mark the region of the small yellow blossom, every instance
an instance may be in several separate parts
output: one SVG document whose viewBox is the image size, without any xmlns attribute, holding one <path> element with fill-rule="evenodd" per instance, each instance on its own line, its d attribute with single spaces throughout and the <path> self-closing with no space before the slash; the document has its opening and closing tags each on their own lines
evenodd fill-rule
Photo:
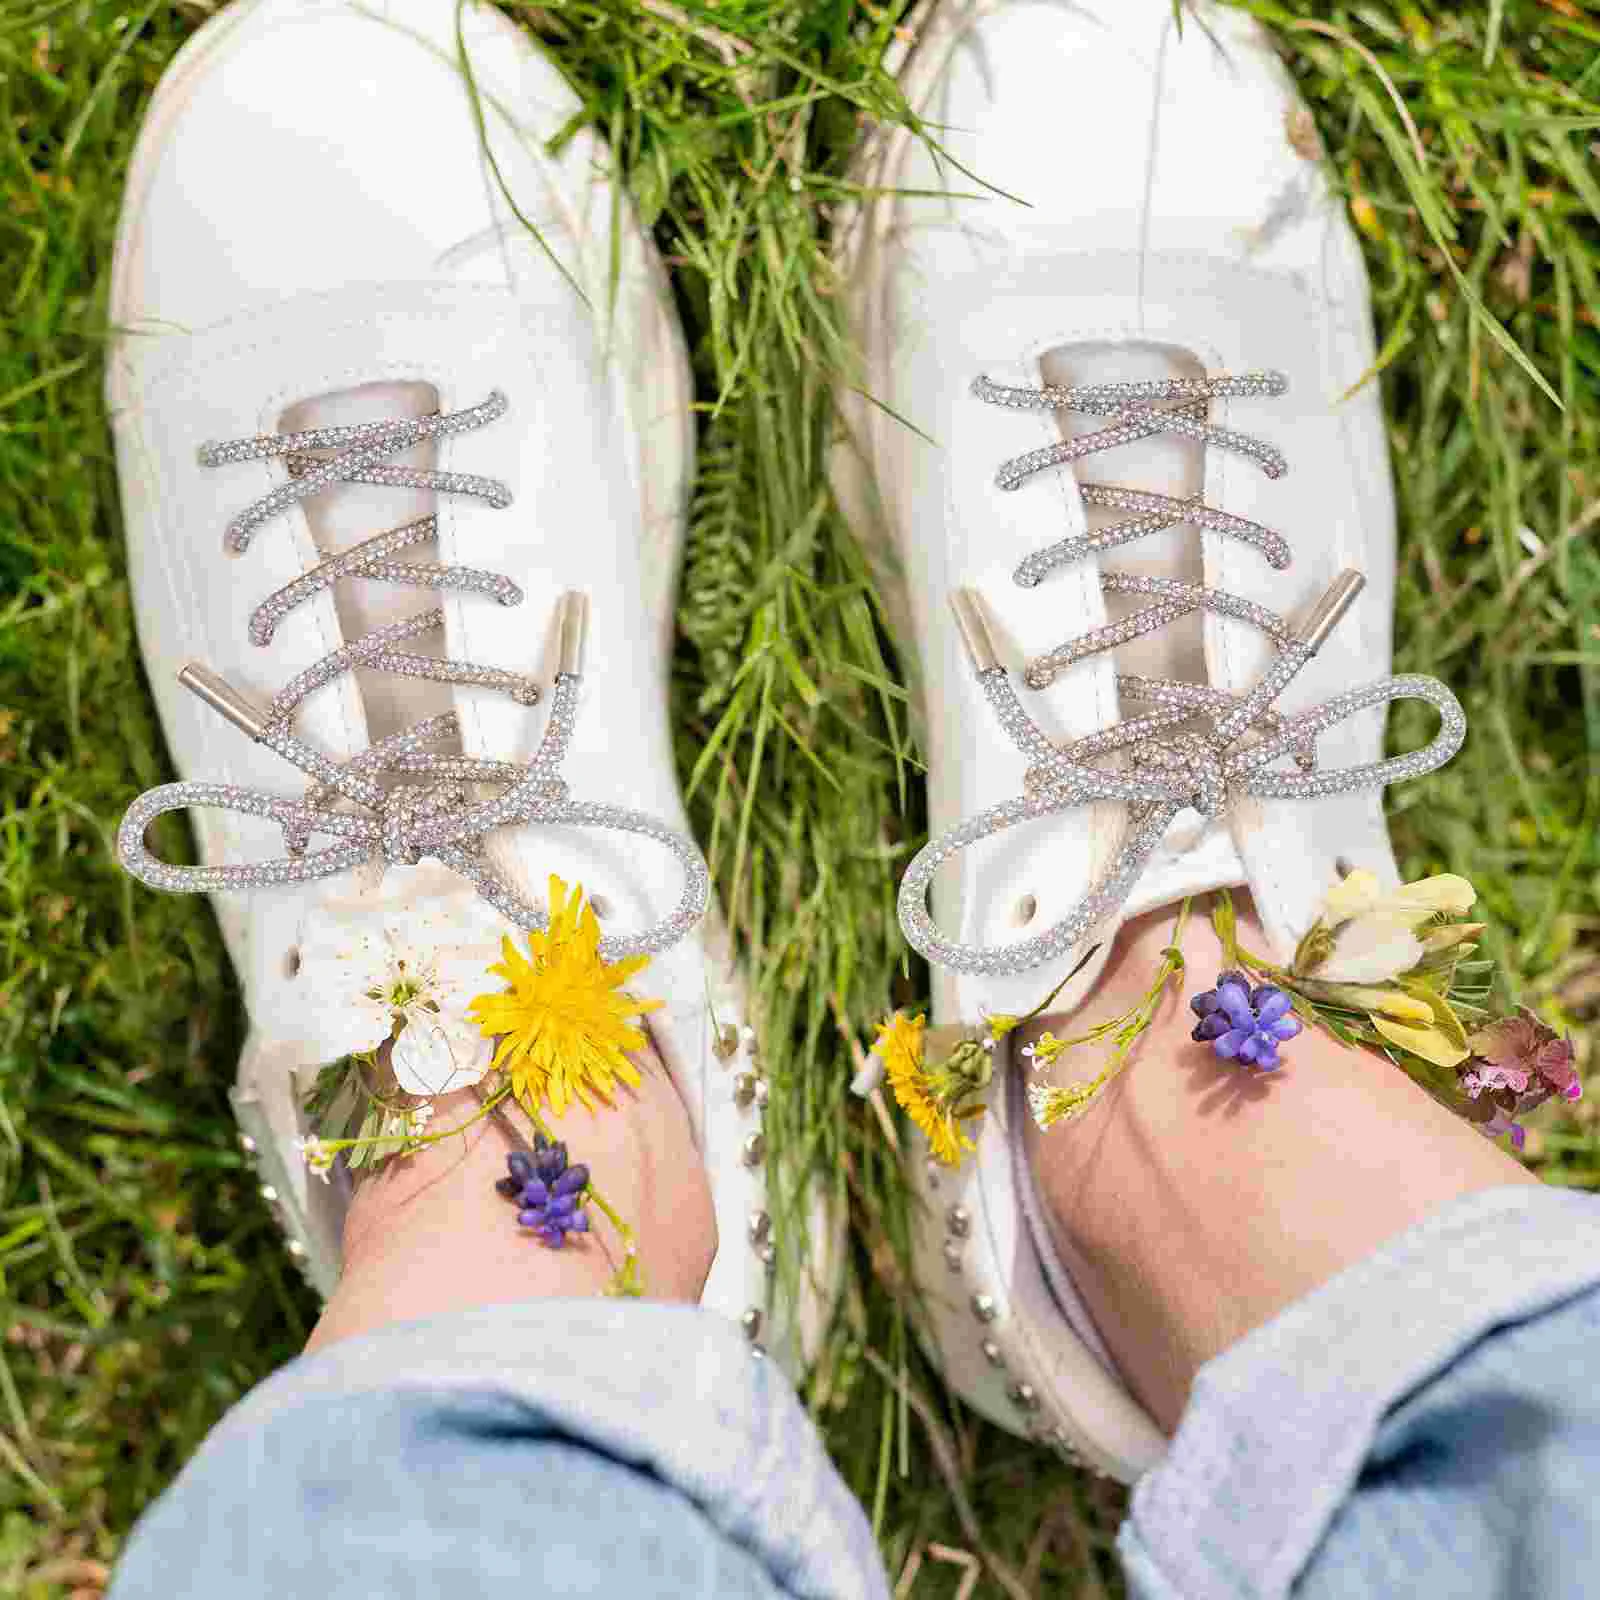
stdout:
<svg viewBox="0 0 1600 1600">
<path fill-rule="evenodd" d="M 957 1109 L 925 1064 L 925 1018 L 896 1012 L 881 1025 L 874 1049 L 883 1062 L 896 1100 L 928 1138 L 932 1154 L 942 1163 L 953 1166 L 959 1162 L 963 1152 L 975 1148 L 960 1126 Z"/>
<path fill-rule="evenodd" d="M 1042 1070 L 1054 1062 L 1069 1046 L 1069 1041 L 1057 1038 L 1051 1031 L 1047 1030 L 1040 1034 L 1031 1046 L 1025 1048 L 1023 1054 L 1029 1057 L 1034 1070 Z"/>
<path fill-rule="evenodd" d="M 596 1099 L 609 1105 L 617 1079 L 636 1087 L 641 1078 L 625 1052 L 644 1048 L 646 1037 L 633 1021 L 662 1003 L 658 1000 L 638 1000 L 621 987 L 649 963 L 644 954 L 609 963 L 599 955 L 600 926 L 579 885 L 569 891 L 562 878 L 551 876 L 549 928 L 528 934 L 529 958 L 525 958 L 508 937 L 502 941 L 502 963 L 488 970 L 508 983 L 507 990 L 477 996 L 468 1008 L 485 1036 L 499 1039 L 491 1067 L 508 1070 L 517 1100 L 533 1108 L 545 1099 L 558 1116 L 575 1100 L 592 1110 Z"/>
</svg>

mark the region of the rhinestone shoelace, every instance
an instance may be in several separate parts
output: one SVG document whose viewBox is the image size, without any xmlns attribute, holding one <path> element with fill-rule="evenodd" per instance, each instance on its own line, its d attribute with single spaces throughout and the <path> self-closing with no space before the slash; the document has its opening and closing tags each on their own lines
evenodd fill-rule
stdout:
<svg viewBox="0 0 1600 1600">
<path fill-rule="evenodd" d="M 1123 905 L 1174 818 L 1187 807 L 1208 819 L 1220 817 L 1240 798 L 1308 798 L 1383 786 L 1435 770 L 1456 754 L 1466 733 L 1466 720 L 1454 695 L 1435 678 L 1412 675 L 1383 677 L 1293 716 L 1273 711 L 1273 703 L 1313 656 L 1363 585 L 1360 573 L 1344 572 L 1297 628 L 1263 606 L 1198 583 L 1103 572 L 1102 592 L 1147 595 L 1152 602 L 1126 617 L 1056 646 L 1025 664 L 1024 682 L 1042 688 L 1072 664 L 1201 610 L 1233 617 L 1261 628 L 1278 652 L 1255 687 L 1242 696 L 1179 680 L 1117 674 L 1120 697 L 1155 709 L 1060 747 L 1025 711 L 993 644 L 980 595 L 963 589 L 952 599 L 980 684 L 1003 730 L 1028 762 L 1022 795 L 976 814 L 922 847 L 903 876 L 897 907 L 907 940 L 929 961 L 968 975 L 1020 973 L 1066 954 Z M 928 886 L 942 863 L 987 836 L 1095 801 L 1121 801 L 1129 807 L 1129 829 L 1115 858 L 1078 904 L 1046 931 L 1027 939 L 995 947 L 963 943 L 943 935 L 927 911 Z M 1157 433 L 1175 434 L 1252 459 L 1272 479 L 1288 470 L 1282 454 L 1267 442 L 1208 422 L 1209 402 L 1220 397 L 1277 397 L 1288 389 L 1284 376 L 1267 373 L 1073 386 L 1013 387 L 978 378 L 972 392 L 984 403 L 1027 410 L 1068 410 L 1109 419 L 1104 428 L 1019 455 L 999 467 L 996 486 L 1013 491 L 1039 472 Z M 1083 484 L 1083 502 L 1130 512 L 1126 521 L 1066 539 L 1021 561 L 1012 578 L 1018 586 L 1033 587 L 1054 569 L 1181 523 L 1246 542 L 1280 571 L 1292 560 L 1286 541 L 1272 529 L 1206 505 L 1199 496 L 1175 497 L 1104 484 Z M 1411 754 L 1328 772 L 1317 769 L 1315 737 L 1360 710 L 1404 699 L 1423 700 L 1438 710 L 1442 725 L 1430 744 Z M 1268 770 L 1288 755 L 1296 770 Z"/>
<path fill-rule="evenodd" d="M 490 866 L 482 845 L 492 829 L 525 824 L 603 829 L 640 835 L 669 849 L 683 870 L 683 892 L 671 913 L 638 934 L 606 934 L 599 945 L 607 960 L 667 949 L 692 928 L 708 905 L 710 877 L 692 840 L 641 811 L 571 799 L 560 771 L 575 725 L 587 616 L 587 598 L 568 592 L 559 605 L 560 660 L 542 743 L 526 763 L 449 754 L 434 748 L 460 734 L 455 712 L 429 717 L 339 763 L 316 750 L 292 731 L 295 711 L 308 696 L 356 667 L 500 691 L 529 707 L 541 699 L 538 684 L 522 674 L 398 648 L 416 637 L 444 630 L 444 610 L 436 606 L 347 643 L 292 679 L 263 711 L 207 668 L 189 664 L 179 678 L 250 737 L 283 757 L 313 780 L 302 798 L 292 800 L 229 784 L 182 782 L 152 788 L 130 805 L 118 831 L 118 856 L 128 871 L 152 888 L 185 894 L 304 882 L 334 876 L 371 860 L 410 865 L 430 855 L 470 880 L 489 903 L 523 929 L 546 928 L 549 914 L 528 902 Z M 271 458 L 284 461 L 290 477 L 229 522 L 227 548 L 243 553 L 263 524 L 310 496 L 341 482 L 399 486 L 477 497 L 500 509 L 511 504 L 508 487 L 494 478 L 390 464 L 385 460 L 421 443 L 484 426 L 505 414 L 508 401 L 497 391 L 480 404 L 455 412 L 255 437 L 202 447 L 204 467 Z M 378 535 L 326 560 L 264 601 L 249 618 L 249 638 L 264 648 L 285 616 L 339 580 L 355 578 L 476 594 L 508 606 L 522 603 L 522 590 L 506 576 L 468 566 L 394 560 L 397 553 L 435 537 L 436 521 L 430 516 Z M 286 855 L 266 862 L 195 867 L 170 865 L 151 854 L 144 840 L 150 823 L 167 813 L 204 806 L 269 818 L 283 829 Z M 314 834 L 340 841 L 317 851 L 308 848 Z M 495 791 L 487 798 L 473 798 L 478 786 Z M 343 800 L 357 810 L 332 809 Z"/>
</svg>

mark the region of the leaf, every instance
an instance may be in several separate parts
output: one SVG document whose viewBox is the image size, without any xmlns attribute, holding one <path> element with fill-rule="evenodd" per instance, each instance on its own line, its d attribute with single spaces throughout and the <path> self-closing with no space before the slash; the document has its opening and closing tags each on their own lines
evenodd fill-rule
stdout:
<svg viewBox="0 0 1600 1600">
<path fill-rule="evenodd" d="M 362 1121 L 357 1137 L 362 1140 L 376 1139 L 381 1129 L 382 1113 L 378 1107 L 369 1103 L 366 1114 Z M 373 1163 L 374 1146 L 362 1143 L 355 1146 L 347 1152 L 347 1164 L 350 1170 L 354 1171 Z"/>
<path fill-rule="evenodd" d="M 1454 1068 L 1467 1058 L 1469 1053 L 1463 1044 L 1457 1044 L 1436 1024 L 1425 1027 L 1404 1025 L 1375 1014 L 1370 1019 L 1373 1027 L 1384 1038 L 1401 1049 L 1437 1066 Z"/>
<path fill-rule="evenodd" d="M 1358 1035 L 1338 1019 L 1313 1007 L 1308 1007 L 1311 1013 L 1310 1020 L 1324 1029 L 1348 1048 L 1359 1048 L 1362 1042 Z M 1296 1010 L 1301 1010 L 1297 1005 Z"/>
<path fill-rule="evenodd" d="M 1399 985 L 1418 999 L 1429 1004 L 1433 1012 L 1435 1025 L 1455 1044 L 1465 1051 L 1467 1043 L 1466 1031 L 1443 995 L 1426 983 L 1418 979 L 1402 978 Z"/>
</svg>

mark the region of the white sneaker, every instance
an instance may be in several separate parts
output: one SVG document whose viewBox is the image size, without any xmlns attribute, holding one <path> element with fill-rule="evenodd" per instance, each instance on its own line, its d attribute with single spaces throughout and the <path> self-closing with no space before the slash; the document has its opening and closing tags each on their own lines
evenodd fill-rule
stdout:
<svg viewBox="0 0 1600 1600">
<path fill-rule="evenodd" d="M 309 1178 L 289 1146 L 303 1129 L 292 1079 L 374 1039 L 346 960 L 357 947 L 393 938 L 483 971 L 518 911 L 543 906 L 551 872 L 588 890 L 615 952 L 657 951 L 641 990 L 666 1000 L 650 1031 L 685 1100 L 712 1182 L 721 1245 L 703 1299 L 787 1361 L 815 1336 L 824 1306 L 813 1284 L 801 1297 L 802 1330 L 769 1312 L 775 1226 L 766 1209 L 762 1073 L 736 975 L 713 933 L 683 934 L 707 899 L 704 864 L 687 838 L 667 722 L 667 659 L 693 431 L 686 357 L 653 249 L 607 181 L 605 151 L 587 130 L 547 149 L 581 105 L 528 37 L 491 8 L 468 5 L 460 17 L 497 173 L 489 166 L 456 52 L 456 0 L 337 4 L 322 0 L 240 0 L 195 35 L 163 78 L 133 156 L 111 290 L 119 338 L 109 376 L 140 638 L 179 775 L 362 820 L 285 856 L 297 811 L 222 793 L 193 811 L 204 871 L 175 875 L 143 850 L 150 814 L 194 804 L 209 791 L 157 792 L 129 813 L 124 858 L 158 888 L 232 886 L 239 863 L 282 862 L 276 886 L 214 896 L 252 1020 L 234 1103 L 293 1254 L 323 1292 L 336 1280 L 344 1195 Z M 457 754 L 429 814 L 342 804 L 379 772 L 372 750 L 405 760 L 404 731 L 425 720 Z M 317 466 L 258 440 L 299 432 L 301 449 L 347 449 L 382 421 L 375 458 L 309 499 Z M 307 577 L 333 554 L 426 517 L 437 521 L 367 553 L 388 565 L 329 584 Z M 283 717 L 318 663 L 387 628 L 385 659 L 340 670 Z M 482 830 L 479 777 L 502 799 L 524 781 L 522 825 Z M 262 743 L 219 718 L 251 728 L 278 696 Z M 441 679 L 406 658 L 432 654 L 452 663 Z M 285 754 L 329 785 L 308 792 Z M 433 626 L 408 630 L 401 620 L 437 608 Z M 397 573 L 394 564 L 439 563 L 444 571 Z M 592 616 L 582 665 L 583 602 Z"/>
<path fill-rule="evenodd" d="M 1420 696 L 1441 709 L 1445 730 L 1425 753 L 1366 772 L 1359 788 L 1316 794 L 1319 778 L 1238 757 L 1241 731 L 1270 735 L 1274 717 L 1250 712 L 1194 740 L 1147 724 L 1131 761 L 1112 738 L 1062 750 L 1174 702 L 1171 681 L 1210 686 L 1189 702 L 1187 730 L 1222 717 L 1276 668 L 1304 665 L 1267 703 L 1285 715 L 1311 711 L 1389 671 L 1395 522 L 1377 385 L 1354 390 L 1374 360 L 1365 277 L 1356 243 L 1320 171 L 1309 123 L 1263 33 L 1237 10 L 1188 8 L 1180 37 L 1169 0 L 1092 0 L 1069 8 L 1021 3 L 944 4 L 923 19 L 901 85 L 953 162 L 898 130 L 869 150 L 858 181 L 884 198 L 856 216 L 849 237 L 855 315 L 876 407 L 858 406 L 840 482 L 858 518 L 875 518 L 903 570 L 921 667 L 933 842 L 906 874 L 901 920 L 934 967 L 935 1024 L 1030 1010 L 1094 940 L 1102 950 L 1063 999 L 1075 1007 L 1093 984 L 1121 920 L 1203 890 L 1247 883 L 1277 954 L 1286 959 L 1336 877 L 1356 866 L 1395 880 L 1380 786 L 1445 761 L 1461 740 L 1460 707 L 1432 680 L 1390 680 L 1329 709 L 1339 717 L 1314 737 L 1318 775 L 1379 762 L 1386 700 Z M 975 1154 L 953 1172 L 929 1168 L 919 1257 L 945 1373 L 981 1412 L 1129 1481 L 1160 1457 L 1164 1437 L 1125 1390 L 1045 1237 L 1023 1151 L 1020 1072 L 999 1071 Z M 1209 507 L 1163 522 L 1152 494 Z M 1085 537 L 1133 521 L 1128 541 Z M 978 195 L 980 179 L 1028 202 Z M 1117 627 L 1139 610 L 1160 627 Z"/>
</svg>

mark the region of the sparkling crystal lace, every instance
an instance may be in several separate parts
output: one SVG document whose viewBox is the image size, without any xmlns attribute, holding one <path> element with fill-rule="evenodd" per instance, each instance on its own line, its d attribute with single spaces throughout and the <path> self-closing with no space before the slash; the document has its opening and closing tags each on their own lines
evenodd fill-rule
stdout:
<svg viewBox="0 0 1600 1600">
<path fill-rule="evenodd" d="M 1315 653 L 1342 606 L 1331 603 L 1298 629 L 1262 606 L 1199 583 L 1104 572 L 1102 591 L 1146 595 L 1152 602 L 1127 617 L 1057 645 L 1026 664 L 1028 686 L 1041 688 L 1073 663 L 1201 610 L 1234 617 L 1264 630 L 1278 654 L 1255 687 L 1242 696 L 1178 680 L 1118 674 L 1120 696 L 1155 709 L 1059 748 L 1033 721 L 986 643 L 974 652 L 982 688 L 1005 732 L 1028 762 L 1022 795 L 972 816 L 922 848 L 904 875 L 899 893 L 899 915 L 910 943 L 932 962 L 965 974 L 998 975 L 1024 971 L 1068 953 L 1123 904 L 1174 818 L 1187 807 L 1208 818 L 1220 817 L 1239 797 L 1307 798 L 1385 785 L 1435 770 L 1458 750 L 1467 728 L 1459 703 L 1442 682 L 1416 675 L 1383 677 L 1290 717 L 1273 712 L 1273 703 Z M 934 874 L 947 859 L 991 834 L 1103 799 L 1129 805 L 1129 828 L 1117 856 L 1076 907 L 1039 935 L 1004 945 L 982 946 L 947 938 L 928 916 L 927 893 Z M 1269 478 L 1283 475 L 1287 463 L 1272 445 L 1206 420 L 1213 397 L 1282 395 L 1288 385 L 1280 374 L 1029 388 L 977 380 L 973 391 L 983 402 L 1018 409 L 1068 410 L 1111 419 L 1104 428 L 1025 453 L 1001 465 L 997 486 L 1012 491 L 1037 473 L 1162 431 L 1252 459 Z M 1134 513 L 1110 527 L 1071 537 L 1026 558 L 1012 575 L 1018 586 L 1035 586 L 1057 567 L 1105 552 L 1179 523 L 1249 543 L 1277 570 L 1291 564 L 1288 544 L 1271 529 L 1206 505 L 1198 496 L 1180 498 L 1103 484 L 1084 484 L 1083 501 Z M 1366 708 L 1403 699 L 1421 699 L 1437 708 L 1442 724 L 1432 743 L 1412 754 L 1334 771 L 1317 770 L 1315 739 L 1325 729 Z M 1329 595 L 1353 596 L 1359 575 L 1349 575 Z M 1285 756 L 1292 756 L 1296 770 L 1271 770 Z"/>
<path fill-rule="evenodd" d="M 523 824 L 607 829 L 644 836 L 672 851 L 685 880 L 678 904 L 669 915 L 639 934 L 607 934 L 600 943 L 606 959 L 665 949 L 682 937 L 704 912 L 709 894 L 708 870 L 692 840 L 643 813 L 611 805 L 570 800 L 560 769 L 573 732 L 581 674 L 581 647 L 564 648 L 543 740 L 527 762 L 499 761 L 437 751 L 459 732 L 454 712 L 430 717 L 339 763 L 316 750 L 292 731 L 295 711 L 308 696 L 356 667 L 501 691 L 530 707 L 540 698 L 537 685 L 525 675 L 399 648 L 410 640 L 444 629 L 444 611 L 435 607 L 349 642 L 294 678 L 261 713 L 210 673 L 201 693 L 251 736 L 308 774 L 313 784 L 298 801 L 230 784 L 174 783 L 149 790 L 128 809 L 118 833 L 118 853 L 127 870 L 155 889 L 198 892 L 306 882 L 331 876 L 372 860 L 409 864 L 432 855 L 471 881 L 485 899 L 522 928 L 546 927 L 547 912 L 529 903 L 490 866 L 482 845 L 491 829 Z M 261 526 L 299 502 L 340 482 L 400 486 L 478 497 L 499 508 L 510 504 L 510 490 L 496 479 L 388 464 L 386 459 L 422 443 L 480 427 L 504 415 L 508 403 L 500 393 L 458 412 L 251 438 L 203 447 L 201 461 L 206 467 L 267 458 L 284 460 L 290 477 L 232 520 L 225 536 L 230 550 L 244 552 Z M 435 518 L 424 517 L 329 558 L 261 603 L 248 622 L 252 643 L 266 647 L 283 617 L 339 580 L 360 579 L 478 594 L 508 607 L 522 603 L 522 591 L 508 577 L 465 566 L 394 560 L 396 553 L 435 537 Z M 169 865 L 148 852 L 144 833 L 155 817 L 200 805 L 270 818 L 284 830 L 286 857 L 258 863 L 194 867 Z M 314 852 L 308 845 L 317 834 L 339 841 Z M 490 797 L 473 799 L 473 788 L 494 790 Z M 332 809 L 342 799 L 357 809 Z"/>
</svg>

